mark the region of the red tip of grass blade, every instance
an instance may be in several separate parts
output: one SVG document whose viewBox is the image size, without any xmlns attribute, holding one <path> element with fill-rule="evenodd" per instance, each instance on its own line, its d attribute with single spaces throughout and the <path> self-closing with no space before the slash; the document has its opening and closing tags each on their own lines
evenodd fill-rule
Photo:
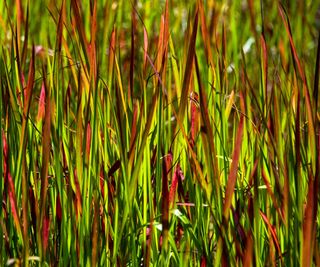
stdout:
<svg viewBox="0 0 320 267">
<path fill-rule="evenodd" d="M 38 108 L 37 120 L 39 121 L 44 118 L 45 112 L 45 100 L 46 96 L 45 91 L 45 87 L 43 83 L 42 85 L 40 95 L 39 101 Z"/>
</svg>

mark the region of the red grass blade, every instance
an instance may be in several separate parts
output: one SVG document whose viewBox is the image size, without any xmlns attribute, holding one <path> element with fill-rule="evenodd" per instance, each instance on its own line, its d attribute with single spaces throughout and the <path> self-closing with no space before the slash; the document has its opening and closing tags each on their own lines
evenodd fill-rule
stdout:
<svg viewBox="0 0 320 267">
<path fill-rule="evenodd" d="M 267 188 L 267 191 L 271 198 L 273 203 L 274 207 L 278 213 L 281 219 L 283 220 L 283 215 L 280 209 L 274 194 L 273 193 L 272 189 L 268 180 L 266 173 L 265 173 L 263 169 L 262 172 L 262 177 L 265 184 Z"/>
<path fill-rule="evenodd" d="M 228 221 L 231 204 L 235 186 L 237 177 L 237 172 L 240 155 L 243 136 L 244 124 L 244 117 L 243 113 L 241 115 L 239 124 L 236 137 L 231 166 L 230 168 L 230 172 L 228 177 L 228 181 L 225 195 L 225 199 L 223 208 L 223 212 L 224 218 Z M 244 99 L 242 93 L 240 93 L 241 108 L 243 112 L 244 111 Z"/>
<path fill-rule="evenodd" d="M 192 147 L 194 147 L 195 143 L 195 139 L 199 131 L 199 112 L 199 98 L 197 93 L 193 91 L 191 94 L 190 106 L 191 112 L 191 136 L 190 138 Z"/>
<path fill-rule="evenodd" d="M 183 82 L 181 96 L 179 112 L 178 113 L 179 119 L 183 124 L 185 113 L 185 109 L 186 109 L 189 92 L 189 89 L 192 71 L 193 67 L 193 63 L 195 54 L 195 45 L 197 32 L 198 24 L 198 11 L 197 11 L 195 16 L 192 33 L 189 44 L 189 46 L 187 58 L 186 65 Z"/>
<path fill-rule="evenodd" d="M 45 99 L 46 97 L 45 92 L 45 88 L 44 83 L 43 83 L 41 88 L 39 100 L 38 109 L 37 120 L 39 121 L 43 119 L 45 115 Z"/>
<path fill-rule="evenodd" d="M 50 145 L 51 133 L 50 135 L 51 129 L 51 112 L 50 93 L 50 89 L 47 87 L 45 79 L 44 82 L 46 99 L 45 108 L 45 115 L 43 128 L 42 133 L 42 156 L 41 179 L 41 184 L 40 207 L 40 217 L 38 227 L 38 231 L 43 231 L 43 227 L 45 227 L 44 223 L 44 219 L 46 210 L 46 201 L 48 185 L 48 172 L 50 157 Z M 45 254 L 45 247 L 44 240 L 42 240 L 42 245 L 43 251 Z M 42 72 L 45 73 L 45 71 Z"/>
<path fill-rule="evenodd" d="M 44 217 L 42 230 L 43 246 L 43 254 L 45 254 L 48 247 L 48 243 L 50 230 L 50 218 L 45 215 Z"/>
<path fill-rule="evenodd" d="M 177 164 L 172 180 L 172 181 L 169 194 L 169 200 L 170 206 L 174 206 L 175 196 L 179 182 L 182 182 L 183 178 L 184 179 L 182 171 L 179 164 Z"/>
<path fill-rule="evenodd" d="M 148 36 L 147 31 L 145 27 L 143 27 L 144 37 L 144 55 L 143 66 L 144 72 L 145 72 L 147 64 L 147 60 L 148 46 Z"/>
<path fill-rule="evenodd" d="M 199 2 L 198 0 L 198 5 L 200 17 L 201 25 L 201 30 L 202 36 L 204 43 L 207 62 L 209 65 L 213 66 L 212 54 L 210 46 L 210 39 L 206 23 L 206 16 L 203 5 L 203 1 L 201 0 Z"/>
<path fill-rule="evenodd" d="M 270 222 L 267 216 L 260 210 L 260 215 L 267 226 L 271 234 L 272 238 L 277 250 L 280 257 L 281 259 L 282 257 L 282 255 L 279 243 L 275 229 L 275 228 Z"/>
<path fill-rule="evenodd" d="M 167 247 L 168 240 L 169 226 L 169 201 L 168 182 L 168 172 L 167 168 L 166 163 L 167 162 L 163 161 L 162 168 L 163 168 L 162 175 L 162 204 L 161 208 L 162 216 L 162 225 L 163 229 L 162 232 L 163 242 L 162 242 L 164 250 L 166 251 Z"/>
<path fill-rule="evenodd" d="M 312 175 L 309 169 L 309 178 L 307 199 L 305 211 L 304 215 L 303 228 L 303 241 L 302 262 L 302 266 L 307 266 L 305 267 L 311 266 L 314 246 L 316 235 L 317 213 L 317 204 L 318 192 L 317 183 L 317 179 L 313 179 Z"/>
<path fill-rule="evenodd" d="M 319 31 L 318 35 L 318 39 L 317 56 L 315 70 L 314 84 L 313 95 L 315 109 L 314 110 L 318 111 L 317 107 L 318 107 L 319 83 L 320 64 L 320 31 Z M 316 117 L 316 114 L 315 115 Z"/>
</svg>

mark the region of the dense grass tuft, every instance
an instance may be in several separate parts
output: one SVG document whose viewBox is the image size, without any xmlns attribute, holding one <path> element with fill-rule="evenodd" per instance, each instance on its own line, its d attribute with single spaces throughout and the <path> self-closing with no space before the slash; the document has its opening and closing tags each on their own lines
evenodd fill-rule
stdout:
<svg viewBox="0 0 320 267">
<path fill-rule="evenodd" d="M 2 0 L 0 4 L 0 109 L 1 127 L 0 150 L 0 195 L 2 206 L 0 210 L 0 265 L 35 266 L 320 266 L 320 228 L 319 224 L 320 122 L 319 96 L 320 46 L 320 4 L 316 1 L 235 1 L 193 0 L 188 1 L 162 0 L 144 1 L 76 0 L 40 1 Z"/>
</svg>

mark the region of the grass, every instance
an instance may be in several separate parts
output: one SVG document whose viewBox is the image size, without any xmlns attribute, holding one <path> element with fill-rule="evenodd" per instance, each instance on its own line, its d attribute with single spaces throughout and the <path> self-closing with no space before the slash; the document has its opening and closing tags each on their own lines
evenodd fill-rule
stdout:
<svg viewBox="0 0 320 267">
<path fill-rule="evenodd" d="M 320 266 L 319 194 L 320 148 L 319 78 L 320 60 L 320 4 L 315 1 L 283 1 L 270 4 L 263 1 L 172 1 L 167 0 L 141 1 L 78 0 L 40 1 L 0 1 L 0 98 L 1 136 L 0 193 L 2 206 L 0 213 L 0 265 L 29 266 L 216 266 Z"/>
</svg>

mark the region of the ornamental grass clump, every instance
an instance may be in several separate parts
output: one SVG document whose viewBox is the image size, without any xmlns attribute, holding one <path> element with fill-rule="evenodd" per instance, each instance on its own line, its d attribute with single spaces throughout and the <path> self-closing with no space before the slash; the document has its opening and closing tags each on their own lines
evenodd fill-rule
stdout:
<svg viewBox="0 0 320 267">
<path fill-rule="evenodd" d="M 273 3 L 262 1 L 164 0 L 144 1 L 72 0 L 40 1 L 0 0 L 0 111 L 1 125 L 0 152 L 0 266 L 258 266 L 320 266 L 319 188 L 320 152 L 319 66 L 320 62 L 319 5 L 316 1 L 281 1 Z"/>
</svg>

